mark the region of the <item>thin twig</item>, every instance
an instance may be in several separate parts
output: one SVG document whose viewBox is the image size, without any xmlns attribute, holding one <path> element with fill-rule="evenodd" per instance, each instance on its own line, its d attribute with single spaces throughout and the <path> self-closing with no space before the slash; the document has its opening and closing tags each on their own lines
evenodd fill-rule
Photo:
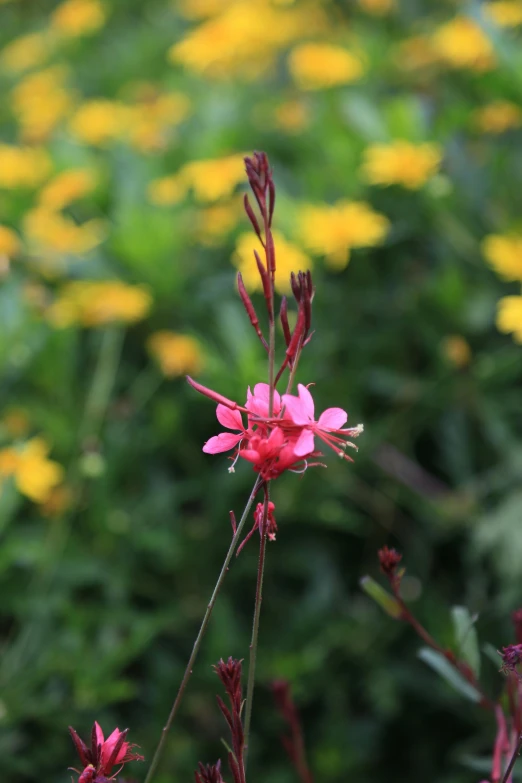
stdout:
<svg viewBox="0 0 522 783">
<path fill-rule="evenodd" d="M 521 751 L 522 747 L 522 734 L 519 734 L 517 742 L 512 757 L 505 772 L 501 783 L 507 783 L 515 764 L 518 757 Z"/>
<path fill-rule="evenodd" d="M 251 640 L 245 708 L 244 737 L 244 764 L 246 769 L 252 708 L 258 640 L 259 631 L 260 613 L 261 608 L 264 570 L 267 536 L 268 520 L 269 489 L 267 485 L 265 485 L 265 494 L 262 525 L 258 566 L 255 603 L 253 621 L 252 636 Z"/>
<path fill-rule="evenodd" d="M 144 783 L 150 783 L 157 766 L 169 731 L 180 704 L 207 627 L 220 589 L 226 575 L 231 560 L 258 490 L 262 483 L 258 476 L 234 535 L 205 613 L 180 685 L 169 715 L 163 730 Z"/>
</svg>

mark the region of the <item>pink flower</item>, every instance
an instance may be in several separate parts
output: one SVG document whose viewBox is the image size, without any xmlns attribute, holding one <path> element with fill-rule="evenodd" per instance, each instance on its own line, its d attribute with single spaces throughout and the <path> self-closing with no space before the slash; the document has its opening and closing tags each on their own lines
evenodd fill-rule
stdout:
<svg viewBox="0 0 522 783">
<path fill-rule="evenodd" d="M 113 780 L 126 762 L 136 760 L 144 761 L 143 756 L 130 752 L 136 745 L 126 742 L 127 729 L 121 732 L 117 727 L 106 740 L 99 724 L 95 721 L 91 734 L 91 747 L 89 748 L 81 739 L 71 726 L 69 730 L 84 769 L 79 778 L 79 783 L 101 783 L 106 780 Z M 111 771 L 114 766 L 120 766 L 112 776 Z"/>
<path fill-rule="evenodd" d="M 215 454 L 230 450 L 239 444 L 248 433 L 243 424 L 241 413 L 239 409 L 232 410 L 224 405 L 218 403 L 216 411 L 216 415 L 219 422 L 226 428 L 234 431 L 238 431 L 238 434 L 232 433 L 222 433 L 209 439 L 204 445 L 203 450 L 206 453 Z"/>
<path fill-rule="evenodd" d="M 347 412 L 340 408 L 329 408 L 322 413 L 317 421 L 314 420 L 315 408 L 312 395 L 306 386 L 298 384 L 298 396 L 284 394 L 282 398 L 284 409 L 284 419 L 289 419 L 295 426 L 301 430 L 294 447 L 294 452 L 297 457 L 305 457 L 314 451 L 314 436 L 318 437 L 328 445 L 342 458 L 351 459 L 344 453 L 347 446 L 356 448 L 354 444 L 347 440 L 347 437 L 357 437 L 363 430 L 362 424 L 352 428 L 342 428 L 348 417 Z"/>
<path fill-rule="evenodd" d="M 269 400 L 270 388 L 268 384 L 264 383 L 257 383 L 254 388 L 254 394 L 251 393 L 250 387 L 248 386 L 246 408 L 253 417 L 253 421 L 257 419 L 264 419 L 268 418 L 269 412 Z M 278 392 L 274 390 L 273 401 L 273 416 L 278 416 L 281 409 L 281 398 Z"/>
</svg>

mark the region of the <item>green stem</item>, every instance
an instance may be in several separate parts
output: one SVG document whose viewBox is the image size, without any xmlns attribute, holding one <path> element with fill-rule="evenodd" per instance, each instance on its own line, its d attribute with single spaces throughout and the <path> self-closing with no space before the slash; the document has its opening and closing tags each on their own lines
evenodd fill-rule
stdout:
<svg viewBox="0 0 522 783">
<path fill-rule="evenodd" d="M 261 482 L 258 476 L 255 483 L 240 520 L 226 556 L 220 573 L 205 613 L 180 685 L 169 715 L 163 730 L 144 783 L 149 783 L 152 779 L 157 766 L 168 734 L 181 701 L 189 679 L 215 604 L 218 594 L 227 572 L 230 563 Z"/>
<path fill-rule="evenodd" d="M 262 524 L 257 579 L 255 603 L 249 661 L 249 665 L 245 706 L 244 739 L 244 760 L 245 770 L 247 760 L 253 698 L 259 629 L 260 615 L 262 600 L 263 581 L 267 538 L 269 493 L 268 486 L 265 484 L 265 495 Z"/>
<path fill-rule="evenodd" d="M 112 327 L 107 327 L 103 334 L 100 349 L 92 383 L 87 397 L 84 415 L 79 433 L 80 443 L 88 436 L 96 437 L 99 433 L 109 404 L 119 363 L 124 334 L 122 328 Z"/>
</svg>

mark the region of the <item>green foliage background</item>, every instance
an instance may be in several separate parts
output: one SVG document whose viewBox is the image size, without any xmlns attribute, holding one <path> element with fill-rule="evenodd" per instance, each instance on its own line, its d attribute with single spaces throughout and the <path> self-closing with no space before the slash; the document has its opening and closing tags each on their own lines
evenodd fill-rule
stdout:
<svg viewBox="0 0 522 783">
<path fill-rule="evenodd" d="M 486 777 L 495 728 L 491 716 L 455 693 L 417 658 L 418 642 L 410 629 L 385 616 L 358 587 L 360 576 L 378 573 L 375 551 L 385 543 L 401 548 L 409 572 L 404 588 L 416 612 L 442 644 L 454 644 L 450 607 L 459 603 L 478 613 L 478 635 L 496 648 L 513 641 L 509 613 L 521 604 L 521 349 L 494 328 L 497 298 L 517 291 L 487 268 L 479 250 L 484 235 L 516 226 L 520 213 L 521 131 L 488 137 L 473 130 L 471 112 L 487 101 L 502 98 L 522 102 L 522 50 L 517 33 L 488 28 L 501 62 L 490 74 L 443 70 L 425 78 L 389 67 L 393 46 L 410 34 L 448 19 L 456 11 L 453 2 L 399 2 L 395 14 L 381 18 L 363 14 L 355 3 L 329 3 L 332 20 L 345 19 L 366 53 L 370 67 L 360 83 L 306 95 L 312 120 L 300 133 L 286 134 L 271 121 L 273 105 L 299 95 L 285 68 L 285 51 L 269 74 L 253 82 L 207 80 L 166 62 L 166 51 L 192 25 L 165 1 L 111 0 L 105 28 L 72 44 L 67 59 L 81 94 L 117 97 L 125 83 L 143 79 L 190 95 L 194 109 L 162 154 L 145 156 L 117 143 L 104 152 L 79 146 L 58 130 L 46 145 L 61 166 L 98 165 L 105 174 L 97 208 L 113 227 L 108 239 L 80 269 L 80 276 L 112 276 L 150 286 L 155 305 L 148 319 L 131 328 L 54 330 L 24 304 L 22 288 L 34 271 L 14 262 L 0 289 L 1 406 L 26 408 L 35 432 L 44 432 L 80 493 L 80 503 L 61 518 L 46 518 L 7 481 L 0 497 L 0 779 L 9 783 L 69 781 L 68 766 L 75 763 L 66 725 L 86 736 L 95 718 L 107 729 L 125 726 L 150 760 L 230 539 L 229 509 L 239 514 L 254 479 L 247 465 L 228 475 L 224 458 L 204 456 L 200 447 L 216 430 L 214 405 L 194 393 L 181 378 L 163 381 L 144 348 L 149 333 L 164 328 L 191 333 L 201 340 L 208 360 L 200 381 L 240 401 L 247 385 L 265 379 L 264 357 L 246 321 L 234 289 L 233 234 L 219 247 L 205 248 L 194 234 L 197 205 L 189 201 L 168 209 L 147 203 L 146 184 L 191 160 L 256 149 L 267 150 L 281 198 L 276 220 L 289 223 L 292 202 L 364 198 L 390 219 L 393 228 L 383 248 L 354 251 L 347 269 L 334 273 L 316 258 L 315 336 L 300 366 L 300 381 L 315 382 L 318 409 L 340 404 L 366 428 L 354 466 L 328 456 L 328 469 L 282 477 L 273 488 L 280 533 L 268 552 L 250 766 L 251 779 L 287 783 L 296 779 L 280 746 L 281 725 L 267 686 L 276 676 L 290 679 L 303 719 L 311 764 L 320 783 L 364 778 L 367 783 L 464 783 Z M 213 699 L 219 688 L 210 665 L 222 656 L 247 657 L 256 573 L 255 538 L 230 570 L 157 779 L 159 783 L 190 780 L 197 761 L 222 756 L 223 722 Z M 357 174 L 365 146 L 398 137 L 439 142 L 445 153 L 442 175 L 418 192 L 364 186 Z M 94 451 L 77 438 L 95 368 L 115 382 Z M 57 4 L 27 1 L 0 5 L 2 43 L 42 26 Z M 444 355 L 444 339 L 461 334 L 471 346 L 470 364 L 458 369 Z M 2 73 L 2 134 L 7 143 L 18 139 L 8 97 L 14 77 Z M 1 193 L 2 218 L 16 226 L 27 207 L 26 196 Z M 485 687 L 494 695 L 501 687 L 497 667 L 486 656 L 482 662 Z M 465 3 L 464 12 L 482 20 L 479 3 Z M 142 779 L 144 770 L 137 764 L 130 774 Z"/>
</svg>

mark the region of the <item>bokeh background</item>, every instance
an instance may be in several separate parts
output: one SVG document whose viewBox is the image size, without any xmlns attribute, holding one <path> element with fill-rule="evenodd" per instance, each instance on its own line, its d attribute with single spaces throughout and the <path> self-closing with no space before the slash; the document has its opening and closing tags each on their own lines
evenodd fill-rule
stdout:
<svg viewBox="0 0 522 783">
<path fill-rule="evenodd" d="M 262 148 L 270 155 L 278 191 L 275 222 L 282 293 L 290 270 L 311 267 L 315 278 L 314 338 L 300 365 L 299 381 L 314 382 L 318 409 L 342 405 L 366 430 L 353 466 L 328 455 L 328 469 L 281 477 L 272 488 L 280 531 L 268 553 L 250 767 L 253 780 L 296 781 L 279 742 L 283 727 L 267 687 L 274 678 L 288 678 L 302 715 L 311 767 L 320 783 L 365 779 L 366 783 L 465 783 L 486 778 L 495 730 L 491 716 L 455 692 L 417 657 L 419 643 L 410 629 L 386 616 L 358 586 L 364 573 L 379 579 L 375 551 L 385 543 L 402 549 L 408 569 L 403 591 L 417 614 L 443 645 L 455 645 L 450 606 L 468 605 L 488 654 L 482 660 L 484 687 L 494 696 L 502 686 L 493 650 L 513 640 L 509 614 L 522 604 L 521 384 L 522 370 L 522 237 L 520 220 L 522 168 L 522 1 L 423 0 L 69 0 L 0 2 L 0 363 L 0 779 L 6 783 L 66 783 L 75 760 L 66 725 L 86 736 L 95 718 L 107 729 L 127 726 L 150 760 L 231 536 L 228 511 L 240 514 L 254 476 L 245 463 L 229 476 L 226 457 L 202 454 L 202 443 L 218 431 L 214 405 L 186 386 L 185 373 L 241 402 L 248 386 L 266 378 L 265 357 L 235 295 L 234 272 L 240 267 L 256 301 L 252 235 L 241 210 L 244 154 Z M 213 698 L 220 688 L 210 666 L 220 657 L 247 656 L 258 550 L 253 538 L 228 576 L 157 778 L 158 783 L 191 779 L 197 761 L 223 756 L 224 725 Z M 144 779 L 138 763 L 128 774 Z"/>
</svg>

